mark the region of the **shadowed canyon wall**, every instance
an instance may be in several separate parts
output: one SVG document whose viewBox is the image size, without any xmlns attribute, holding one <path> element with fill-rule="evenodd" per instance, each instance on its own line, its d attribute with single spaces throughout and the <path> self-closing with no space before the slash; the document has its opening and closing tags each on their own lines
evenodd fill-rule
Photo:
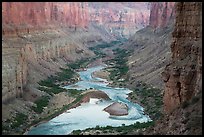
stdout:
<svg viewBox="0 0 204 137">
<path fill-rule="evenodd" d="M 172 41 L 172 34 L 174 26 L 175 18 L 175 9 L 174 7 L 175 3 L 173 2 L 154 2 L 150 3 L 150 16 L 149 25 L 146 27 L 136 32 L 133 36 L 129 38 L 128 42 L 124 44 L 129 48 L 127 49 L 132 49 L 135 51 L 134 52 L 129 58 L 128 64 L 130 69 L 129 70 L 129 75 L 130 85 L 134 87 L 137 83 L 138 81 L 142 81 L 152 85 L 158 88 L 162 89 L 164 88 L 164 84 L 161 77 L 161 73 L 169 62 L 170 56 L 170 45 Z M 167 18 L 161 20 L 162 16 Z"/>
<path fill-rule="evenodd" d="M 160 120 L 156 121 L 155 126 L 149 128 L 143 133 L 146 135 L 185 135 L 202 135 L 202 2 L 180 2 L 175 4 L 176 12 L 176 20 L 174 30 L 172 34 L 173 36 L 173 40 L 170 45 L 171 49 L 171 59 L 169 64 L 167 65 L 162 73 L 162 77 L 165 84 L 164 95 L 163 99 L 164 105 L 164 114 Z"/>
<path fill-rule="evenodd" d="M 182 103 L 189 100 L 194 96 L 200 91 L 202 91 L 202 33 L 202 3 L 198 2 L 192 2 L 190 3 L 186 2 L 182 2 L 177 4 L 176 11 L 176 21 L 175 28 L 173 34 L 173 41 L 171 44 L 171 50 L 172 54 L 171 63 L 167 65 L 164 72 L 162 73 L 165 84 L 164 105 L 164 109 L 166 113 L 170 112 L 180 105 Z"/>
<path fill-rule="evenodd" d="M 174 8 L 175 2 L 153 2 L 151 3 L 150 18 L 149 25 L 154 28 L 157 28 L 166 27 L 171 19 L 173 19 L 175 15 L 175 11 Z"/>
</svg>

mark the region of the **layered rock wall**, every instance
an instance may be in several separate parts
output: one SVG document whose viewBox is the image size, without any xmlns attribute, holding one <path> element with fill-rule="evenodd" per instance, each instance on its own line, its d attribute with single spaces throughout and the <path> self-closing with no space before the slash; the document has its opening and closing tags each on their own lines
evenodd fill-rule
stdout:
<svg viewBox="0 0 204 137">
<path fill-rule="evenodd" d="M 148 84 L 150 84 L 158 88 L 163 89 L 164 89 L 164 84 L 161 77 L 161 73 L 169 62 L 170 56 L 170 45 L 172 41 L 172 33 L 174 28 L 175 18 L 175 14 L 174 16 L 175 11 L 174 4 L 176 3 L 168 2 L 153 2 L 151 3 L 150 4 L 150 16 L 149 25 L 146 27 L 136 32 L 133 36 L 129 38 L 128 42 L 124 44 L 129 49 L 133 49 L 134 53 L 129 57 L 128 62 L 129 68 L 129 72 L 128 72 L 130 76 L 129 81 L 130 81 L 130 85 L 134 87 L 137 83 L 138 81 L 142 81 Z M 162 16 L 166 17 L 164 20 Z"/>
<path fill-rule="evenodd" d="M 23 3 L 19 2 L 3 2 L 2 5 L 2 73 L 2 103 L 7 103 L 15 98 L 22 97 L 29 100 L 41 93 L 36 89 L 37 85 L 37 82 L 61 70 L 60 67 L 65 67 L 66 64 L 77 59 L 88 57 L 94 55 L 84 46 L 88 42 L 93 40 L 101 40 L 100 34 L 94 35 L 95 32 L 87 31 L 88 21 L 89 19 L 88 14 L 87 3 L 62 3 L 42 2 L 38 3 L 28 2 Z M 32 96 L 30 98 L 26 95 Z"/>
<path fill-rule="evenodd" d="M 3 2 L 2 5 L 2 15 L 3 21 L 2 19 L 3 32 L 2 30 L 3 35 L 23 33 L 29 33 L 33 31 L 38 31 L 43 29 L 54 28 L 58 28 L 62 26 L 71 27 L 87 27 L 89 19 L 88 11 L 88 7 L 87 3 L 72 2 L 68 3 L 62 2 L 27 2 L 23 3 L 19 2 Z"/>
<path fill-rule="evenodd" d="M 150 12 L 150 16 L 149 25 L 154 28 L 158 28 L 165 27 L 168 25 L 169 21 L 175 17 L 175 12 L 174 8 L 175 2 L 153 2 L 149 5 L 151 6 Z"/>
<path fill-rule="evenodd" d="M 67 63 L 83 58 L 93 56 L 93 53 L 88 50 L 87 48 L 82 45 L 84 43 L 85 45 L 87 40 L 95 37 L 88 32 L 81 31 L 73 32 L 73 34 L 69 34 L 69 31 L 65 32 L 59 29 L 56 30 L 48 31 L 29 34 L 23 35 L 19 37 L 12 38 L 3 36 L 2 47 L 2 87 L 3 85 L 2 92 L 2 101 L 6 103 L 10 100 L 16 97 L 21 97 L 27 93 L 24 91 L 31 91 L 31 88 L 37 87 L 37 82 L 59 71 L 60 71 L 59 67 L 64 67 Z M 86 39 L 83 38 L 86 37 Z"/>
<path fill-rule="evenodd" d="M 164 72 L 162 73 L 165 84 L 164 103 L 164 109 L 166 113 L 169 113 L 177 107 L 182 103 L 189 100 L 194 96 L 200 91 L 202 90 L 202 32 L 202 2 L 179 2 L 176 7 L 176 21 L 175 28 L 173 34 L 173 41 L 171 45 L 172 56 L 171 63 L 167 65 Z"/>
</svg>

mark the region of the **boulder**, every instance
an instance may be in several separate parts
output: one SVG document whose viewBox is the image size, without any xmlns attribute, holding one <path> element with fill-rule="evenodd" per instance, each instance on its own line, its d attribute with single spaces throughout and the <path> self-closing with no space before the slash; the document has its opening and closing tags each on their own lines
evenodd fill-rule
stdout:
<svg viewBox="0 0 204 137">
<path fill-rule="evenodd" d="M 105 108 L 104 111 L 108 112 L 110 115 L 120 116 L 124 115 L 128 115 L 128 106 L 127 105 L 123 103 L 116 102 L 112 104 Z"/>
</svg>

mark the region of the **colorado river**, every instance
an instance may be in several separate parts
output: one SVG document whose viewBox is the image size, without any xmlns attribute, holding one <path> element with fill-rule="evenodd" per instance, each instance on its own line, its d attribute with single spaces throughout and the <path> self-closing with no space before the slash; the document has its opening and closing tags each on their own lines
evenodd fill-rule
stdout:
<svg viewBox="0 0 204 137">
<path fill-rule="evenodd" d="M 97 77 L 92 77 L 92 73 L 101 70 L 106 66 L 99 66 L 90 68 L 85 71 L 78 72 L 82 80 L 72 85 L 66 86 L 63 88 L 72 89 L 76 89 L 83 90 L 92 88 L 98 90 L 105 92 L 109 97 L 112 101 L 100 101 L 97 99 L 90 99 L 90 103 L 84 103 L 80 106 L 72 109 L 70 109 L 56 117 L 45 123 L 43 123 L 37 126 L 32 128 L 28 133 L 30 135 L 65 135 L 70 133 L 74 130 L 78 130 L 78 129 L 82 130 L 87 128 L 96 127 L 97 125 L 102 126 L 107 126 L 107 125 L 116 127 L 117 126 L 121 126 L 122 124 L 129 125 L 133 124 L 137 122 L 146 122 L 151 120 L 148 116 L 144 114 L 143 109 L 140 105 L 133 103 L 126 99 L 129 93 L 133 91 L 125 88 L 117 88 L 109 87 L 106 79 L 102 79 Z M 102 110 L 114 102 L 120 102 L 125 103 L 128 107 L 128 115 L 122 116 L 111 116 L 106 112 Z"/>
</svg>

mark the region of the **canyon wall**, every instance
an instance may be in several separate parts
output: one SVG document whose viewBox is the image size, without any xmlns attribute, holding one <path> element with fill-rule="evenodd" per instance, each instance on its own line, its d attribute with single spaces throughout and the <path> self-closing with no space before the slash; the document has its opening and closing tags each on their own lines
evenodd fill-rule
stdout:
<svg viewBox="0 0 204 137">
<path fill-rule="evenodd" d="M 131 3 L 127 2 L 88 2 L 33 2 L 27 2 L 23 3 L 19 2 L 2 2 L 2 14 L 3 20 L 2 24 L 3 28 L 3 34 L 7 34 L 13 35 L 17 33 L 28 33 L 32 31 L 37 31 L 43 29 L 50 29 L 58 27 L 68 27 L 73 28 L 78 27 L 87 28 L 91 21 L 97 24 L 101 24 L 102 26 L 106 26 L 107 30 L 111 32 L 113 35 L 122 37 L 127 36 L 128 37 L 133 34 L 138 30 L 148 25 L 149 23 L 149 12 L 148 3 L 138 2 Z"/>
<path fill-rule="evenodd" d="M 174 8 L 175 2 L 151 2 L 150 7 L 151 5 L 150 12 L 150 16 L 149 25 L 154 28 L 158 28 L 165 27 L 168 25 L 169 21 L 175 17 L 175 12 Z"/>
<path fill-rule="evenodd" d="M 164 105 L 164 109 L 166 113 L 170 113 L 172 111 L 184 102 L 190 100 L 194 96 L 200 91 L 202 91 L 202 33 L 202 3 L 198 2 L 192 2 L 190 3 L 186 2 L 182 2 L 177 4 L 176 11 L 176 21 L 175 28 L 173 34 L 173 41 L 171 44 L 171 50 L 172 54 L 171 63 L 167 65 L 163 73 L 162 73 L 165 84 Z"/>
<path fill-rule="evenodd" d="M 150 11 L 149 13 L 148 3 L 142 2 L 133 2 L 135 3 L 129 2 L 94 2 L 90 2 L 89 5 L 90 17 L 90 21 L 105 26 L 114 36 L 121 37 L 125 37 L 127 38 L 134 34 L 139 29 L 143 28 L 149 24 L 149 17 Z"/>
<path fill-rule="evenodd" d="M 23 3 L 19 2 L 3 2 L 2 5 L 2 16 L 3 20 L 2 21 L 3 35 L 7 34 L 24 33 L 28 33 L 31 31 L 35 31 L 48 28 L 53 28 L 65 26 L 68 27 L 87 27 L 89 18 L 88 13 L 88 7 L 87 3 L 82 3 L 84 2 L 79 3 L 73 2 L 68 3 L 64 2 L 27 2 Z"/>
<path fill-rule="evenodd" d="M 24 3 L 18 2 L 3 2 L 2 5 L 2 103 L 7 103 L 16 98 L 22 97 L 26 100 L 32 101 L 39 95 L 44 94 L 35 88 L 38 86 L 37 82 L 48 77 L 48 76 L 53 75 L 60 70 L 59 67 L 65 67 L 67 63 L 69 63 L 78 59 L 90 57 L 94 55 L 93 52 L 89 51 L 86 47 L 90 42 L 92 43 L 106 40 L 112 38 L 108 33 L 102 32 L 92 27 L 88 27 L 89 23 L 88 22 L 89 19 L 88 14 L 87 3 L 54 3 L 44 2 L 38 3 L 28 2 Z"/>
<path fill-rule="evenodd" d="M 176 20 L 174 30 L 172 34 L 173 36 L 173 40 L 171 43 L 171 59 L 169 64 L 167 65 L 162 73 L 162 77 L 165 84 L 165 88 L 163 100 L 164 104 L 164 115 L 156 122 L 155 126 L 149 128 L 143 133 L 146 135 L 202 135 L 202 2 L 180 2 L 175 4 L 176 14 Z"/>
<path fill-rule="evenodd" d="M 142 81 L 152 85 L 158 88 L 162 89 L 164 88 L 164 84 L 161 77 L 161 73 L 169 62 L 170 56 L 170 45 L 172 41 L 172 34 L 174 26 L 175 18 L 175 9 L 174 7 L 175 3 L 169 2 L 153 2 L 151 3 L 150 4 L 150 16 L 149 25 L 142 29 L 138 31 L 131 37 L 129 39 L 127 43 L 124 44 L 126 48 L 134 50 L 134 53 L 130 56 L 128 60 L 129 72 L 128 71 L 129 76 L 130 86 L 134 86 L 138 84 L 137 83 L 138 81 Z M 165 21 L 163 18 L 163 21 L 161 15 L 166 16 Z"/>
<path fill-rule="evenodd" d="M 2 52 L 2 80 L 3 78 L 2 87 L 2 102 L 6 103 L 15 98 L 22 97 L 27 100 L 31 100 L 42 93 L 35 88 L 38 86 L 37 82 L 59 71 L 59 67 L 63 67 L 68 63 L 78 59 L 79 59 L 95 55 L 85 47 L 101 41 L 109 41 L 114 39 L 114 34 L 117 35 L 117 31 L 112 31 L 122 27 L 124 29 L 118 29 L 124 31 L 126 27 L 129 32 L 134 27 L 138 25 L 144 26 L 148 24 L 148 10 L 145 3 L 140 3 L 133 4 L 129 3 L 101 3 L 103 8 L 94 9 L 91 3 L 83 2 L 7 2 L 3 2 L 2 5 Z M 97 16 L 101 21 L 102 25 L 97 25 Z M 145 13 L 139 12 L 139 8 L 146 12 Z M 98 11 L 95 15 L 91 10 Z M 103 7 L 108 5 L 108 9 Z M 126 10 L 120 10 L 125 7 Z M 101 6 L 96 4 L 95 6 Z"/>
</svg>

